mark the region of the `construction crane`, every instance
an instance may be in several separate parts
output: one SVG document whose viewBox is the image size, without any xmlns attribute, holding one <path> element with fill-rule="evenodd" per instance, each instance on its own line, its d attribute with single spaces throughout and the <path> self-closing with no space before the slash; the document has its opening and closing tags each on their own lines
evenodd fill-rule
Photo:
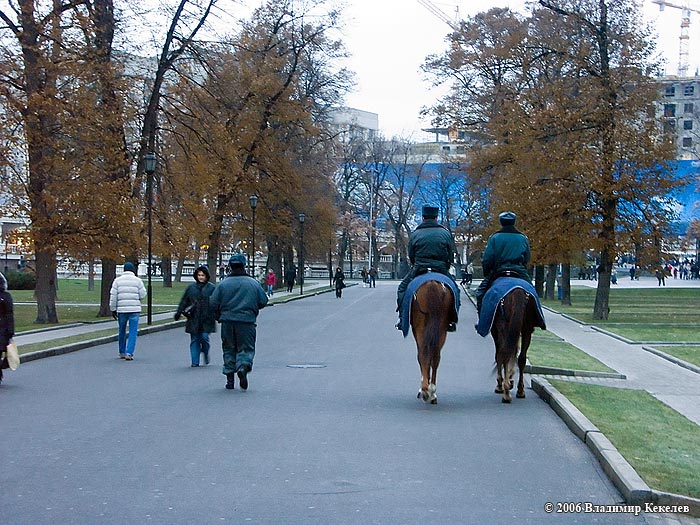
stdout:
<svg viewBox="0 0 700 525">
<path fill-rule="evenodd" d="M 428 0 L 416 0 L 422 5 L 443 21 L 452 29 L 455 31 L 459 31 L 460 27 L 458 22 L 451 18 L 446 14 L 432 2 Z M 459 8 L 460 7 L 456 6 L 456 20 L 459 20 Z"/>
<path fill-rule="evenodd" d="M 682 14 L 681 21 L 681 29 L 679 39 L 679 51 L 678 76 L 682 77 L 687 76 L 688 69 L 689 49 L 689 29 L 691 12 L 700 13 L 700 9 L 690 7 L 688 0 L 685 0 L 682 5 L 664 0 L 652 0 L 652 3 L 659 4 L 659 10 L 663 11 L 666 6 L 681 10 Z"/>
</svg>

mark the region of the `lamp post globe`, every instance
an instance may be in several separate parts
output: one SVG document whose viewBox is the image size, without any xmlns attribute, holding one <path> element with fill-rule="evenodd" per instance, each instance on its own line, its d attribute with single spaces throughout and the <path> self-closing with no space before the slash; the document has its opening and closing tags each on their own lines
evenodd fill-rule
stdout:
<svg viewBox="0 0 700 525">
<path fill-rule="evenodd" d="M 146 185 L 147 212 L 148 228 L 148 254 L 147 277 L 147 324 L 152 325 L 152 283 L 151 279 L 152 259 L 152 219 L 153 197 L 153 174 L 156 172 L 157 160 L 154 152 L 148 152 L 144 158 L 144 170 L 147 174 Z"/>
</svg>

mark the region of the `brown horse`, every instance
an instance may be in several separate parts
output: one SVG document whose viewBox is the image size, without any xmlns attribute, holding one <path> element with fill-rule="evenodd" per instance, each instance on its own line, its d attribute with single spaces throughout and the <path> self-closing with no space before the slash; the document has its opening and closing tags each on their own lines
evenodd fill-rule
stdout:
<svg viewBox="0 0 700 525">
<path fill-rule="evenodd" d="M 411 323 L 412 331 L 417 347 L 418 360 L 421 371 L 421 388 L 417 397 L 432 404 L 437 404 L 436 385 L 437 372 L 440 361 L 440 353 L 446 339 L 447 330 L 451 319 L 454 307 L 454 297 L 451 289 L 443 283 L 435 281 L 428 281 L 420 286 L 414 295 L 411 306 Z"/>
<path fill-rule="evenodd" d="M 530 294 L 521 288 L 515 288 L 502 298 L 497 307 L 495 316 L 491 331 L 496 350 L 495 356 L 497 372 L 497 384 L 495 392 L 503 395 L 502 403 L 511 403 L 511 396 L 510 391 L 513 387 L 513 379 L 516 357 L 519 370 L 519 379 L 516 398 L 525 398 L 523 375 L 532 334 L 535 327 L 540 325 L 536 299 Z"/>
</svg>

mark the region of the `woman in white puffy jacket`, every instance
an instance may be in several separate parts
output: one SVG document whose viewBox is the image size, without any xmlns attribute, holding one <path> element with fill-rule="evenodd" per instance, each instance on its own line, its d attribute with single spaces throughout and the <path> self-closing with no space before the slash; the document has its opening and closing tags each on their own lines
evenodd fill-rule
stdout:
<svg viewBox="0 0 700 525">
<path fill-rule="evenodd" d="M 146 295 L 146 289 L 141 279 L 135 275 L 135 267 L 130 261 L 124 264 L 124 273 L 113 281 L 110 292 L 110 309 L 114 317 L 118 320 L 119 332 L 118 338 L 119 358 L 129 361 L 133 360 L 141 308 L 141 301 Z M 128 322 L 128 337 L 126 330 Z"/>
</svg>

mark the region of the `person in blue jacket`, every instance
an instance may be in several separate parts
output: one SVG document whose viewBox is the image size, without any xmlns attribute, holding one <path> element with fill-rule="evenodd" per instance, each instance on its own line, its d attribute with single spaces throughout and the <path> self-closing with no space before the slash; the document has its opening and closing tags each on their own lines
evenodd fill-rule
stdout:
<svg viewBox="0 0 700 525">
<path fill-rule="evenodd" d="M 247 390 L 249 385 L 247 376 L 252 371 L 255 352 L 256 334 L 256 322 L 259 310 L 267 305 L 268 298 L 261 284 L 247 274 L 245 269 L 247 261 L 243 254 L 233 254 L 229 260 L 230 274 L 216 288 L 210 299 L 210 304 L 216 320 L 220 322 L 223 354 L 223 372 L 227 378 L 226 389 L 234 389 L 236 375 L 238 376 L 240 389 Z"/>
</svg>

